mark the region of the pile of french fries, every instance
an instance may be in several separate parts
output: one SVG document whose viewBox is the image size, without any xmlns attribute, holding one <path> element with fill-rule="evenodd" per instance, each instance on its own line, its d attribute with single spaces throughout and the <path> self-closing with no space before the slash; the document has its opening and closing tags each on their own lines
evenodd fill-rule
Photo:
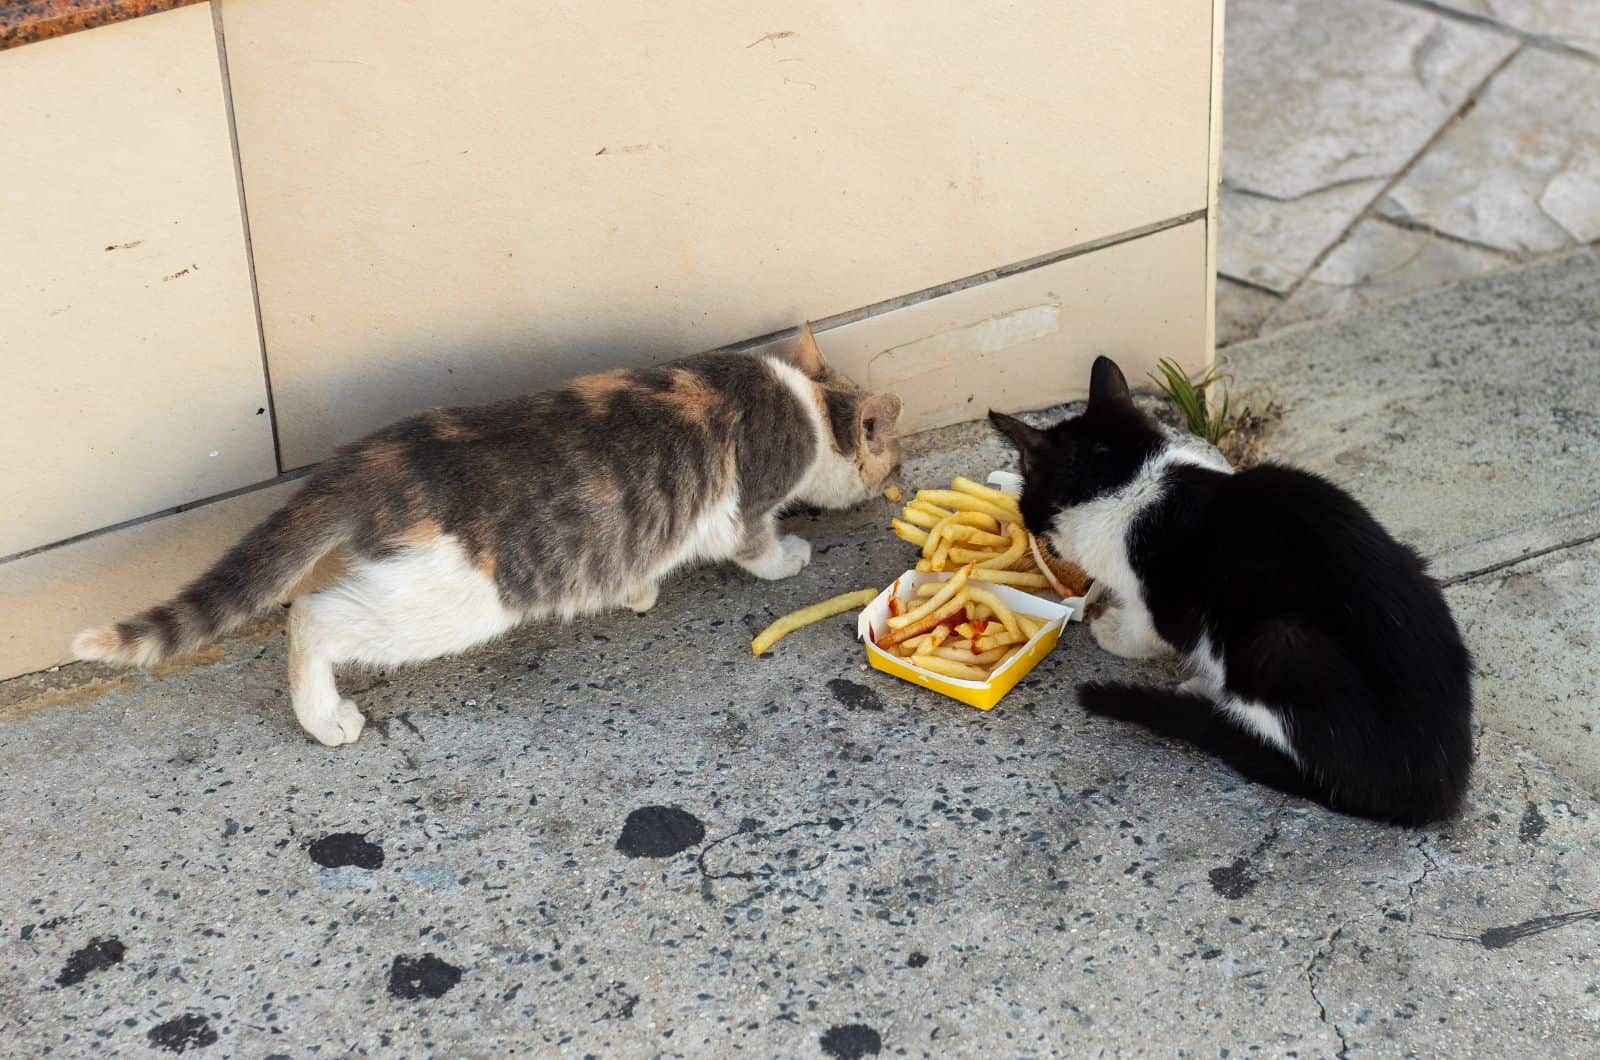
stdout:
<svg viewBox="0 0 1600 1060">
<path fill-rule="evenodd" d="M 976 564 L 970 561 L 947 580 L 918 586 L 915 607 L 898 597 L 898 583 L 889 598 L 888 631 L 874 636 L 875 644 L 918 667 L 944 676 L 985 682 L 1047 624 L 1045 620 L 1015 613 L 991 590 L 975 581 Z"/>
<path fill-rule="evenodd" d="M 1026 591 L 1051 590 L 1063 598 L 1083 595 L 1091 581 L 1082 570 L 1055 557 L 1025 528 L 1016 497 L 957 475 L 948 490 L 919 490 L 891 525 L 897 536 L 920 547 L 923 555 L 916 566 L 917 571 L 945 572 L 971 565 L 970 581 L 1008 585 Z"/>
</svg>

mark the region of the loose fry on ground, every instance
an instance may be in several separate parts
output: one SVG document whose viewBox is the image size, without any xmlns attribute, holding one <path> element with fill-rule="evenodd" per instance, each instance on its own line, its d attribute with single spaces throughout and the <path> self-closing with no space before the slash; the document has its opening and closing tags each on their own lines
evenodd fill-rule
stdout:
<svg viewBox="0 0 1600 1060">
<path fill-rule="evenodd" d="M 838 614 L 864 607 L 877 597 L 879 589 L 863 589 L 834 597 L 795 611 L 778 619 L 761 632 L 751 643 L 752 654 L 761 655 L 789 633 Z"/>
<path fill-rule="evenodd" d="M 891 630 L 877 641 L 878 646 L 888 648 L 919 634 L 927 632 L 961 611 L 965 601 L 959 597 L 947 602 L 935 612 L 909 625 L 897 630 Z"/>
<path fill-rule="evenodd" d="M 889 624 L 892 629 L 900 629 L 919 620 L 934 611 L 958 593 L 965 584 L 971 572 L 970 568 L 964 568 L 945 582 L 927 602 L 907 614 L 889 618 Z"/>
<path fill-rule="evenodd" d="M 901 492 L 897 487 L 891 486 L 884 490 L 884 495 L 890 502 L 899 502 L 902 498 Z"/>
<path fill-rule="evenodd" d="M 968 664 L 951 661 L 934 656 L 918 656 L 914 664 L 926 670 L 945 676 L 961 679 L 982 682 L 987 681 L 990 675 L 986 670 Z"/>
</svg>

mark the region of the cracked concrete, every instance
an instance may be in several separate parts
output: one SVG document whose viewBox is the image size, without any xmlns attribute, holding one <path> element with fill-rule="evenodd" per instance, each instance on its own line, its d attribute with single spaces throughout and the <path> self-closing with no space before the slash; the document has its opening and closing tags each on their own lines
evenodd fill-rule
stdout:
<svg viewBox="0 0 1600 1060">
<path fill-rule="evenodd" d="M 882 583 L 908 560 L 885 528 L 888 505 L 789 521 L 815 544 L 814 564 L 790 582 L 760 584 L 727 567 L 677 577 L 654 612 L 527 628 L 476 653 L 352 683 L 373 723 L 358 745 L 334 751 L 309 742 L 285 705 L 281 630 L 229 641 L 209 665 L 105 687 L 97 698 L 15 703 L 0 725 L 0 1050 L 5 1056 L 304 1055 L 821 1056 L 1275 1055 L 1590 1056 L 1600 1035 L 1600 790 L 1565 724 L 1593 714 L 1596 553 L 1546 538 L 1600 507 L 1600 433 L 1550 407 L 1590 408 L 1600 262 L 1582 253 L 1234 348 L 1240 384 L 1270 383 L 1290 406 L 1273 446 L 1338 478 L 1403 534 L 1461 574 L 1490 562 L 1513 563 L 1450 588 L 1482 671 L 1474 785 L 1460 819 L 1422 832 L 1379 827 L 1251 786 L 1212 761 L 1081 713 L 1071 690 L 1084 678 L 1179 679 L 1166 664 L 1133 665 L 1100 653 L 1081 625 L 993 713 L 976 712 L 865 668 L 847 616 L 793 635 L 767 659 L 748 656 L 748 636 L 775 614 L 847 587 Z M 1002 464 L 1007 455 L 989 430 L 975 423 L 912 439 L 904 481 L 930 484 Z"/>
</svg>

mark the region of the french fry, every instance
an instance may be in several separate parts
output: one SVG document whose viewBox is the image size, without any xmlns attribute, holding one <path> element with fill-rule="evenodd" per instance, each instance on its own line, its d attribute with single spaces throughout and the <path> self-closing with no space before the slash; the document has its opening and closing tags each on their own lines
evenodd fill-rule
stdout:
<svg viewBox="0 0 1600 1060">
<path fill-rule="evenodd" d="M 1012 524 L 1010 530 L 1010 545 L 1004 553 L 977 564 L 982 569 L 1006 570 L 1027 552 L 1028 535 L 1019 525 Z"/>
<path fill-rule="evenodd" d="M 985 589 L 969 585 L 968 592 L 969 597 L 990 607 L 996 618 L 1004 625 L 1008 632 L 1021 635 L 1021 627 L 1015 614 L 994 594 Z"/>
<path fill-rule="evenodd" d="M 984 569 L 975 569 L 971 577 L 973 581 L 1005 585 L 1013 587 L 1039 589 L 1048 588 L 1048 583 L 1043 575 L 1035 572 L 1030 572 Z"/>
<path fill-rule="evenodd" d="M 923 512 L 932 516 L 937 520 L 941 520 L 953 514 L 953 510 L 949 509 L 922 500 L 914 499 L 905 506 L 905 510 L 913 510 Z"/>
<path fill-rule="evenodd" d="M 990 516 L 997 523 L 1015 521 L 1015 512 L 992 502 L 955 490 L 920 490 L 917 495 L 918 499 L 959 511 L 981 513 Z"/>
<path fill-rule="evenodd" d="M 959 597 L 946 602 L 939 609 L 907 626 L 897 629 L 892 629 L 876 642 L 880 647 L 889 648 L 916 635 L 927 632 L 961 611 L 965 601 Z"/>
<path fill-rule="evenodd" d="M 1000 490 L 981 484 L 962 476 L 957 476 L 952 480 L 951 488 L 1016 512 L 1020 515 L 1019 501 L 1017 497 Z"/>
<path fill-rule="evenodd" d="M 992 533 L 974 526 L 958 524 L 951 524 L 943 530 L 944 537 L 953 542 L 959 542 L 971 548 L 993 551 L 1003 551 L 1010 547 L 1011 541 L 1008 536 L 996 533 Z"/>
<path fill-rule="evenodd" d="M 963 569 L 944 582 L 937 592 L 925 603 L 916 609 L 903 615 L 891 617 L 888 624 L 893 629 L 901 629 L 917 621 L 941 607 L 944 603 L 956 596 L 966 583 L 971 571 L 968 567 Z M 965 596 L 959 598 L 964 604 Z"/>
<path fill-rule="evenodd" d="M 896 521 L 907 523 L 928 530 L 934 529 L 945 516 L 936 515 L 918 508 L 907 506 L 901 511 L 901 519 Z"/>
<path fill-rule="evenodd" d="M 948 560 L 950 548 L 949 541 L 941 541 L 929 559 L 931 570 L 944 570 Z"/>
<path fill-rule="evenodd" d="M 1032 557 L 1038 569 L 1045 577 L 1055 591 L 1064 598 L 1069 595 L 1066 589 L 1051 571 L 1046 563 L 1037 538 L 1029 533 L 1029 545 Z"/>
<path fill-rule="evenodd" d="M 892 593 L 888 599 L 888 609 L 891 616 L 898 616 L 904 613 L 905 607 L 905 602 L 900 598 Z"/>
<path fill-rule="evenodd" d="M 752 640 L 751 649 L 754 655 L 762 655 L 781 639 L 796 630 L 845 612 L 858 609 L 865 606 L 878 596 L 879 589 L 863 589 L 854 592 L 842 594 L 798 610 L 777 619 Z"/>
<path fill-rule="evenodd" d="M 940 647 L 948 638 L 951 628 L 947 625 L 939 625 L 919 639 L 919 645 L 915 650 L 915 654 L 919 655 L 931 653 Z"/>
<path fill-rule="evenodd" d="M 915 663 L 918 667 L 940 675 L 959 679 L 982 682 L 989 680 L 989 672 L 976 666 L 948 660 L 932 655 L 916 657 Z"/>
<path fill-rule="evenodd" d="M 890 501 L 898 503 L 902 498 L 902 494 L 898 487 L 890 486 L 884 490 L 884 497 Z"/>
<path fill-rule="evenodd" d="M 1032 636 L 1025 631 L 1019 634 L 1003 631 L 981 636 L 975 643 L 976 650 L 980 652 L 1003 647 L 1025 643 Z"/>
<path fill-rule="evenodd" d="M 955 648 L 940 647 L 934 650 L 931 654 L 938 658 L 975 665 L 991 665 L 999 661 L 1006 653 L 1000 648 L 981 653 Z"/>
<path fill-rule="evenodd" d="M 928 542 L 923 546 L 924 557 L 931 557 L 938 545 L 946 541 L 946 532 L 952 526 L 967 526 L 991 532 L 999 530 L 999 522 L 981 512 L 952 512 L 942 518 L 930 533 Z"/>
<path fill-rule="evenodd" d="M 890 524 L 896 535 L 907 542 L 921 546 L 925 544 L 928 536 L 928 532 L 899 519 L 893 519 Z"/>
</svg>

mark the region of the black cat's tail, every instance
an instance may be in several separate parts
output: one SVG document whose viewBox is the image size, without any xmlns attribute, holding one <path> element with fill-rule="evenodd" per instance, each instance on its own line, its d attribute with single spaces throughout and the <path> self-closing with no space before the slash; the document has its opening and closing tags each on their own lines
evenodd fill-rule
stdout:
<svg viewBox="0 0 1600 1060">
<path fill-rule="evenodd" d="M 1318 802 L 1336 810 L 1331 791 L 1307 777 L 1290 757 L 1253 735 L 1242 730 L 1218 713 L 1212 703 L 1201 696 L 1153 687 L 1114 683 L 1089 683 L 1078 686 L 1079 701 L 1088 713 L 1137 723 L 1161 735 L 1190 743 L 1216 757 L 1248 779 L 1287 794 Z"/>
</svg>

